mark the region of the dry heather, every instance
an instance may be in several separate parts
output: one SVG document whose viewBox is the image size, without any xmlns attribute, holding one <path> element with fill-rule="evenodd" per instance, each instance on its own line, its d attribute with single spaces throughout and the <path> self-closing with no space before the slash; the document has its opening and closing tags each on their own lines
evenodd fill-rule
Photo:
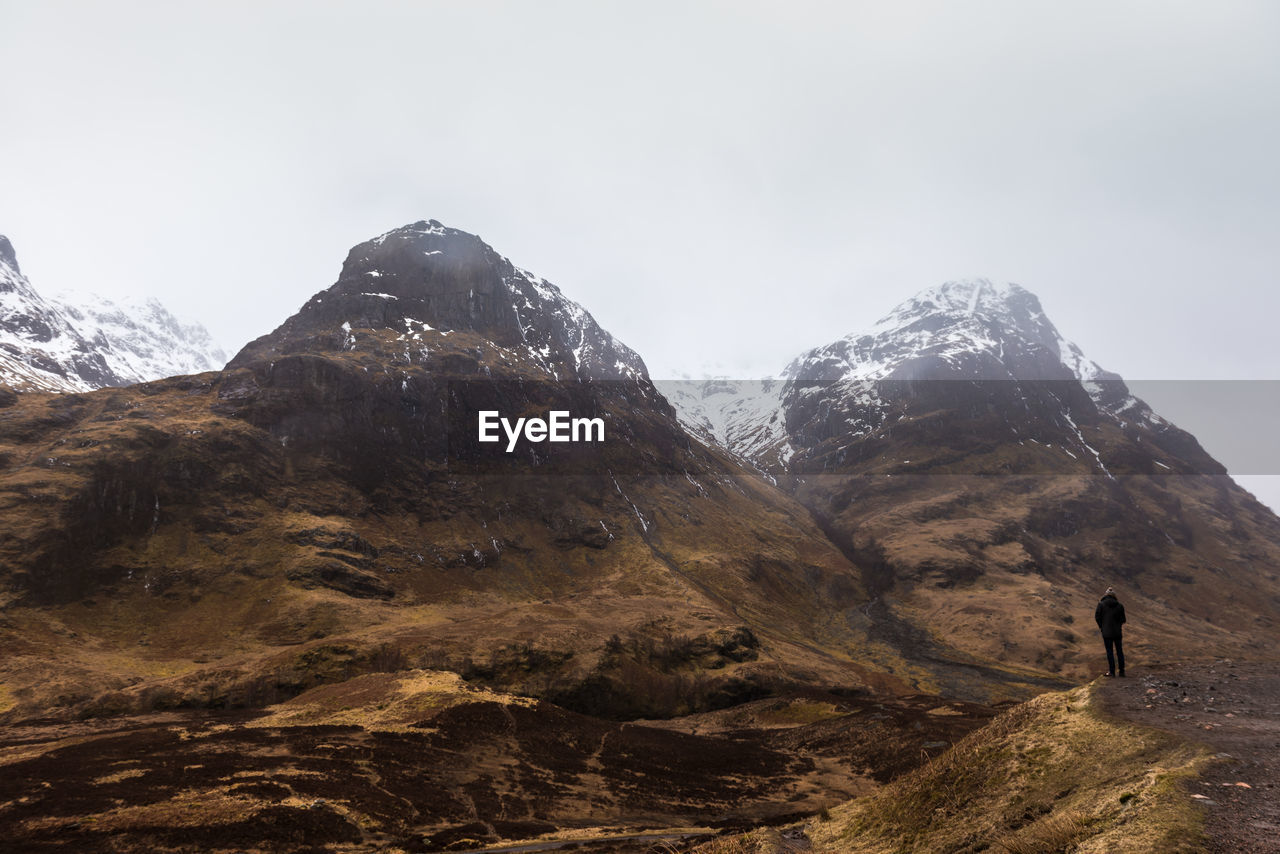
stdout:
<svg viewBox="0 0 1280 854">
<path fill-rule="evenodd" d="M 1019 706 L 962 740 L 949 752 L 870 797 L 834 810 L 830 822 L 814 822 L 809 831 L 818 850 L 880 852 L 995 851 L 1009 854 L 1068 850 L 1085 854 L 1122 854 L 1126 852 L 1188 852 L 1197 850 L 1202 817 L 1179 790 L 1178 782 L 1192 774 L 1208 755 L 1196 748 L 1180 745 L 1166 735 L 1107 719 L 1099 713 L 1092 685 L 1064 693 L 1049 693 Z"/>
<path fill-rule="evenodd" d="M 359 726 L 369 731 L 386 732 L 407 732 L 422 731 L 422 725 L 414 725 L 453 706 L 471 703 L 517 704 L 528 707 L 536 705 L 532 699 L 500 694 L 465 683 L 456 673 L 416 670 L 393 674 L 367 674 L 339 684 L 318 687 L 282 704 L 270 707 L 271 713 L 248 723 L 250 727 L 266 728 L 313 725 Z"/>
<path fill-rule="evenodd" d="M 952 852 L 1114 854 L 1200 852 L 1203 816 L 1180 789 L 1180 782 L 1196 773 L 1208 756 L 1205 750 L 1179 743 L 1170 736 L 1110 719 L 1100 712 L 1093 684 L 1068 692 L 1046 694 L 1013 708 L 957 743 L 951 750 L 867 797 L 852 801 L 810 821 L 805 828 L 816 852 L 858 852 L 862 854 L 929 854 Z M 778 854 L 796 849 L 785 833 L 762 830 L 698 847 L 697 854 Z"/>
</svg>

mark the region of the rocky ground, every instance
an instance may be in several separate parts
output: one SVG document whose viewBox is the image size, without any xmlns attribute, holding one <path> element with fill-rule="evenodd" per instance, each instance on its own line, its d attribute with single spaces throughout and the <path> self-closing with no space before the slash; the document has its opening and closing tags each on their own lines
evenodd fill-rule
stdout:
<svg viewBox="0 0 1280 854">
<path fill-rule="evenodd" d="M 1172 732 L 1208 746 L 1218 757 L 1189 788 L 1188 795 L 1207 809 L 1206 830 L 1212 853 L 1225 854 L 1280 852 L 1280 722 L 1280 670 L 1275 663 L 1238 663 L 1228 659 L 1199 663 L 1181 663 L 1129 668 L 1128 678 L 1109 680 L 1101 693 L 1106 709 L 1119 717 Z"/>
</svg>

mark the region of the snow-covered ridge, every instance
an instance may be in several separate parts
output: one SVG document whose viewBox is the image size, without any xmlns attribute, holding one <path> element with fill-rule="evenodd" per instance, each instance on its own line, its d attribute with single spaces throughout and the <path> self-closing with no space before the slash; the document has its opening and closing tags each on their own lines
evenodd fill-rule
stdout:
<svg viewBox="0 0 1280 854">
<path fill-rule="evenodd" d="M 20 270 L 8 240 L 0 236 L 0 383 L 22 390 L 71 392 L 126 385 L 163 377 L 221 369 L 227 358 L 202 325 L 180 323 L 158 300 L 138 298 L 114 302 L 97 296 L 69 293 L 47 298 L 35 291 Z"/>
<path fill-rule="evenodd" d="M 130 383 L 170 376 L 192 374 L 221 369 L 227 360 L 226 354 L 201 323 L 181 323 L 159 300 L 152 297 L 130 297 L 116 302 L 91 294 L 63 292 L 54 299 L 84 339 L 104 349 L 108 364 L 118 376 Z"/>
<path fill-rule="evenodd" d="M 1014 283 L 994 283 L 984 278 L 952 281 L 923 291 L 897 306 L 866 333 L 851 335 L 798 357 L 785 371 L 789 380 L 878 380 L 888 378 L 907 378 L 895 373 L 907 363 L 929 357 L 957 369 L 958 378 L 965 373 L 976 379 L 1063 379 L 1072 374 L 1082 380 L 1119 379 L 1085 358 L 1078 347 L 1062 337 L 1046 317 L 1035 295 Z M 1060 372 L 1065 365 L 1071 374 Z M 974 356 L 988 357 L 979 362 Z"/>
<path fill-rule="evenodd" d="M 927 289 L 896 306 L 867 332 L 853 334 L 799 356 L 782 372 L 782 381 L 705 381 L 701 383 L 666 383 L 660 384 L 688 429 L 747 459 L 760 460 L 763 456 L 784 462 L 791 454 L 791 441 L 786 428 L 788 412 L 799 410 L 841 420 L 841 433 L 850 439 L 871 434 L 882 426 L 891 402 L 881 399 L 884 381 L 929 379 L 960 380 L 1079 381 L 1101 410 L 1120 420 L 1162 423 L 1144 403 L 1130 395 L 1119 377 L 1086 358 L 1079 347 L 1062 336 L 1046 316 L 1034 294 L 1017 284 L 965 278 Z"/>
</svg>

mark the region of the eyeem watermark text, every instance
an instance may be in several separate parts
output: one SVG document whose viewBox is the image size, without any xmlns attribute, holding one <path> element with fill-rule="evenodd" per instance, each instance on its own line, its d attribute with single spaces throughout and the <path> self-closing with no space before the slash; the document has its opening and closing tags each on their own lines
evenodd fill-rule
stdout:
<svg viewBox="0 0 1280 854">
<path fill-rule="evenodd" d="M 507 437 L 506 453 L 513 452 L 521 436 L 529 442 L 604 442 L 604 420 L 600 418 L 573 418 L 567 410 L 553 410 L 548 413 L 548 419 L 519 417 L 513 422 L 509 419 L 501 416 L 497 410 L 480 410 L 478 414 L 478 442 L 491 443 L 502 441 L 498 431 L 500 427 Z"/>
</svg>

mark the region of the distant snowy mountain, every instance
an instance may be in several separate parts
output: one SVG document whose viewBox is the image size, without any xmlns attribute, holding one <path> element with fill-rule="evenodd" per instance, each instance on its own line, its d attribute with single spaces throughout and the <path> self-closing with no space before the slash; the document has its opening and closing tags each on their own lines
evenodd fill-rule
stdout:
<svg viewBox="0 0 1280 854">
<path fill-rule="evenodd" d="M 79 392 L 107 386 L 121 386 L 168 376 L 221 369 L 227 358 L 201 324 L 182 324 L 155 299 L 134 299 L 117 303 L 92 295 L 63 294 L 48 298 L 35 291 L 20 270 L 11 242 L 0 234 L 0 383 L 21 390 Z"/>
<path fill-rule="evenodd" d="M 911 384 L 931 381 L 1040 383 L 1038 392 L 1068 394 L 1075 388 L 1086 393 L 1096 410 L 1120 426 L 1130 424 L 1162 432 L 1170 426 L 1128 391 L 1120 376 L 1103 369 L 1061 335 L 1045 315 L 1035 295 L 1016 284 L 976 279 L 955 281 L 923 291 L 895 308 L 867 332 L 850 335 L 797 357 L 782 373 L 782 380 L 674 382 L 658 384 L 678 412 L 686 428 L 765 469 L 785 468 L 799 445 L 815 446 L 834 439 L 847 444 L 879 433 L 899 417 L 903 391 Z M 1073 449 L 1103 465 L 1072 419 L 1073 405 L 1065 400 L 1056 415 L 1071 435 Z"/>
<path fill-rule="evenodd" d="M 1002 380 L 1079 380 L 1095 401 L 1114 414 L 1126 413 L 1144 420 L 1151 416 L 1136 398 L 1115 394 L 1121 389 L 1121 377 L 1088 360 L 1078 346 L 1063 337 L 1045 315 L 1036 296 L 1018 284 L 972 279 L 949 282 L 926 290 L 896 307 L 867 333 L 851 335 L 799 357 L 784 371 L 787 379 L 841 382 L 869 392 L 871 384 L 881 380 L 943 379 Z"/>
<path fill-rule="evenodd" d="M 784 379 L 743 380 L 717 377 L 700 380 L 677 379 L 655 381 L 655 385 L 675 409 L 682 426 L 705 442 L 728 450 L 743 460 L 759 466 L 767 462 L 784 466 L 791 455 L 791 449 L 785 438 L 782 393 L 787 384 Z"/>
</svg>

